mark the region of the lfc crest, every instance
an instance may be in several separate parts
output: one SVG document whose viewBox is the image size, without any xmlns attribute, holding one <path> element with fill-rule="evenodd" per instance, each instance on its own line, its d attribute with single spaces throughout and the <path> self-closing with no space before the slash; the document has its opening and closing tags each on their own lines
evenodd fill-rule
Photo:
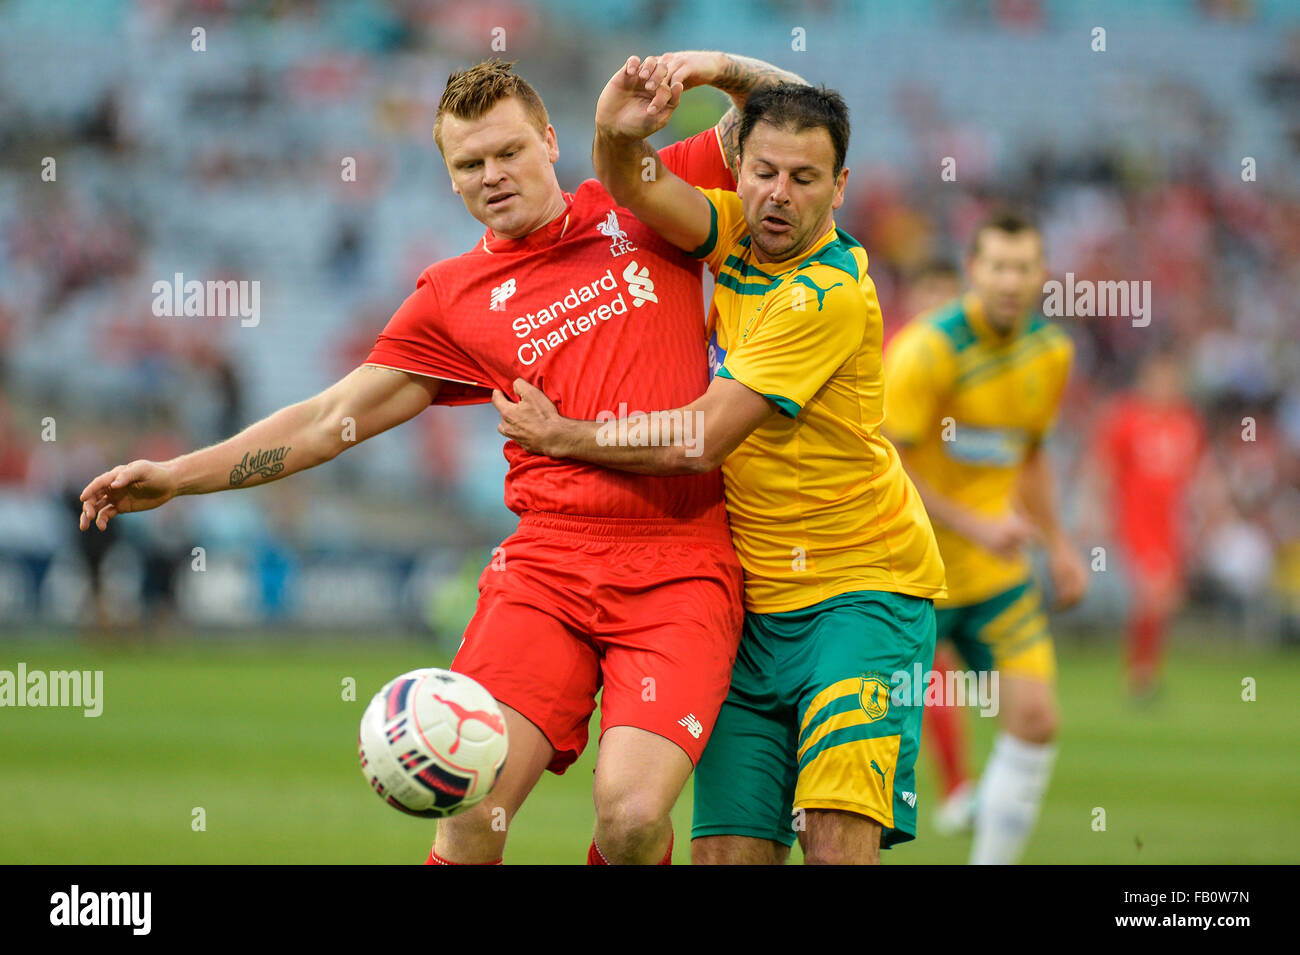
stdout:
<svg viewBox="0 0 1300 955">
<path fill-rule="evenodd" d="M 616 212 L 611 209 L 603 222 L 597 224 L 598 231 L 611 239 L 610 253 L 614 258 L 631 251 L 635 251 L 638 247 L 628 240 L 627 233 L 620 227 Z"/>
</svg>

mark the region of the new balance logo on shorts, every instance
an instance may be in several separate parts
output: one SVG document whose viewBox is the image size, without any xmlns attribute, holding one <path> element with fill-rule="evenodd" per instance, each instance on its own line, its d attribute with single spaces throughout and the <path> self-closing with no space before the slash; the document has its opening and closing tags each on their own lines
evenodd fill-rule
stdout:
<svg viewBox="0 0 1300 955">
<path fill-rule="evenodd" d="M 699 739 L 703 730 L 703 726 L 692 712 L 685 717 L 677 721 L 679 725 L 683 726 L 695 739 Z"/>
<path fill-rule="evenodd" d="M 513 277 L 491 290 L 489 310 L 505 311 L 505 301 L 516 293 L 516 281 Z"/>
</svg>

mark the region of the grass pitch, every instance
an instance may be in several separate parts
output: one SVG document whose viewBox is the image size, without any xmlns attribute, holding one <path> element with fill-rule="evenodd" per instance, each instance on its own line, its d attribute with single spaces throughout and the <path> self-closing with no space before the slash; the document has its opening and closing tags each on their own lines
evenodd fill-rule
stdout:
<svg viewBox="0 0 1300 955">
<path fill-rule="evenodd" d="M 423 645 L 367 642 L 242 645 L 206 642 L 109 650 L 29 640 L 0 643 L 0 670 L 103 669 L 103 715 L 87 719 L 79 709 L 0 708 L 0 863 L 419 863 L 426 855 L 435 827 L 384 806 L 362 779 L 355 753 L 356 726 L 369 697 L 400 671 L 449 662 Z M 1300 717 L 1300 656 L 1280 652 L 1174 647 L 1165 696 L 1145 710 L 1126 701 L 1114 648 L 1059 647 L 1063 730 L 1056 769 L 1027 863 L 1293 863 L 1300 858 L 1300 760 L 1295 749 Z M 513 824 L 506 857 L 509 863 L 582 863 L 592 830 L 591 780 L 595 749 L 593 745 L 563 777 L 545 776 Z M 918 784 L 920 827 L 917 841 L 883 854 L 886 864 L 964 863 L 970 839 L 939 837 L 927 813 L 937 799 L 929 754 L 924 751 Z M 689 862 L 690 785 L 674 811 L 677 863 Z M 994 722 L 971 712 L 973 764 L 977 771 L 992 742 Z M 1255 679 L 1256 701 L 1242 701 L 1244 678 Z M 344 700 L 344 680 L 355 679 L 355 701 Z M 1105 832 L 1093 829 L 1097 808 L 1105 809 Z M 202 810 L 206 829 L 195 831 L 196 808 Z"/>
</svg>

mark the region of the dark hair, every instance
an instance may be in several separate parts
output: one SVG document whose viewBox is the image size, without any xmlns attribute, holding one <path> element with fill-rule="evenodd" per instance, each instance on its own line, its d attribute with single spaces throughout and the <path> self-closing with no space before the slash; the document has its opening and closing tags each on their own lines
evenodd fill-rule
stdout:
<svg viewBox="0 0 1300 955">
<path fill-rule="evenodd" d="M 1011 235 L 1017 235 L 1023 232 L 1032 232 L 1039 236 L 1041 244 L 1041 232 L 1031 217 L 1017 209 L 1009 207 L 999 207 L 984 216 L 971 235 L 968 251 L 968 257 L 973 258 L 978 254 L 980 240 L 984 232 L 992 230 Z"/>
<path fill-rule="evenodd" d="M 802 84 L 782 83 L 759 91 L 749 96 L 744 107 L 739 133 L 739 149 L 743 153 L 745 143 L 757 123 L 761 121 L 780 128 L 792 128 L 796 133 L 813 128 L 825 128 L 830 136 L 835 155 L 834 175 L 838 176 L 844 165 L 850 134 L 848 107 L 839 93 L 824 86 L 816 87 Z"/>
<path fill-rule="evenodd" d="M 442 148 L 442 127 L 444 116 L 450 115 L 467 120 L 479 119 L 503 99 L 514 97 L 520 100 L 529 119 L 539 132 L 544 133 L 549 121 L 546 109 L 539 95 L 529 83 L 513 71 L 514 63 L 492 58 L 462 71 L 453 72 L 441 97 L 435 120 L 433 134 L 437 147 Z"/>
</svg>

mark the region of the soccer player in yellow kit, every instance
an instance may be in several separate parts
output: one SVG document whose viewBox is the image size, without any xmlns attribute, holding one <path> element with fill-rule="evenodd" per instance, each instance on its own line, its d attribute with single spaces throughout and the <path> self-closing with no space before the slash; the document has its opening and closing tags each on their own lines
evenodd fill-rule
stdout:
<svg viewBox="0 0 1300 955">
<path fill-rule="evenodd" d="M 1087 569 L 1058 520 L 1050 465 L 1042 444 L 1057 415 L 1073 352 L 1067 335 L 1035 312 L 1045 277 L 1041 235 L 1027 220 L 1007 211 L 985 219 L 975 234 L 966 264 L 972 288 L 965 296 L 909 323 L 889 345 L 885 369 L 886 432 L 897 447 L 933 521 L 947 573 L 948 597 L 936 603 L 938 639 L 950 639 L 973 669 L 997 671 L 1001 730 L 975 796 L 975 833 L 970 861 L 974 864 L 1017 862 L 1035 825 L 1051 772 L 1058 719 L 1055 697 L 1055 658 L 1045 615 L 1024 547 L 1039 536 L 1046 546 L 1057 605 L 1067 607 L 1081 599 L 1087 583 Z"/>
<path fill-rule="evenodd" d="M 834 91 L 787 84 L 750 98 L 741 121 L 738 191 L 698 190 L 669 173 L 644 139 L 664 125 L 676 102 L 672 77 L 638 76 L 632 62 L 608 84 L 598 104 L 594 167 L 615 198 L 672 243 L 704 259 L 717 280 L 710 313 L 710 359 L 714 374 L 706 393 L 686 407 L 597 423 L 562 418 L 538 389 L 516 381 L 519 404 L 495 397 L 504 433 L 538 452 L 659 475 L 723 468 L 732 536 L 745 573 L 745 632 L 728 695 L 696 773 L 692 858 L 697 863 L 780 863 L 798 834 L 808 862 L 875 863 L 879 849 L 915 837 L 915 771 L 922 707 L 892 697 L 897 674 L 930 666 L 933 652 L 933 598 L 943 594 L 943 571 L 930 523 L 894 449 L 882 435 L 881 316 L 861 245 L 834 226 L 848 173 L 843 164 L 849 135 L 847 107 Z"/>
</svg>

